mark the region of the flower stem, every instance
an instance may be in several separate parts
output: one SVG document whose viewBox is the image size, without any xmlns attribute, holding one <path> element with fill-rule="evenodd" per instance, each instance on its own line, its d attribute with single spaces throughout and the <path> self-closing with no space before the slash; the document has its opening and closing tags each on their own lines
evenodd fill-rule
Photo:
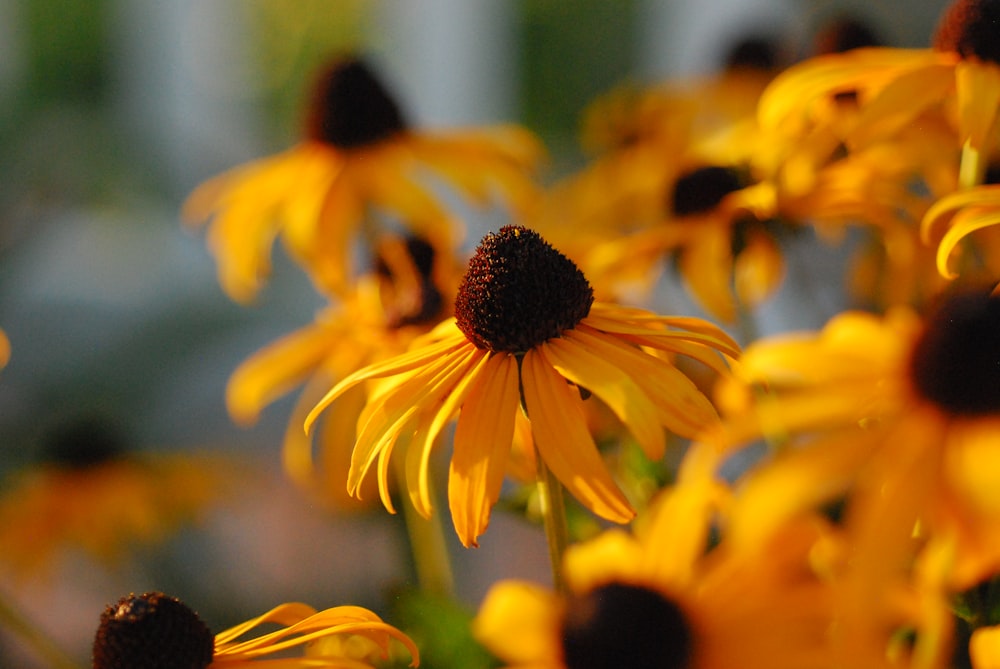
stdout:
<svg viewBox="0 0 1000 669">
<path fill-rule="evenodd" d="M 54 642 L 50 637 L 24 617 L 7 599 L 0 591 L 0 626 L 9 630 L 26 642 L 40 657 L 44 658 L 48 666 L 58 669 L 79 669 L 78 665 L 69 658 Z"/>
<path fill-rule="evenodd" d="M 449 551 L 445 537 L 440 511 L 440 506 L 437 502 L 433 481 L 428 481 L 433 503 L 431 517 L 424 518 L 408 500 L 402 501 L 403 514 L 418 586 L 422 592 L 451 597 L 454 591 L 454 582 Z M 403 458 L 394 458 L 400 465 L 397 471 L 398 480 L 404 480 Z"/>
<path fill-rule="evenodd" d="M 563 556 L 569 542 L 569 535 L 564 496 L 562 486 L 540 456 L 536 454 L 536 479 L 553 577 L 553 586 L 557 592 L 565 592 L 566 586 L 563 574 Z"/>
<path fill-rule="evenodd" d="M 967 141 L 962 150 L 959 174 L 959 184 L 961 188 L 971 188 L 983 183 L 986 165 L 982 159 L 979 150 L 973 148 Z"/>
</svg>

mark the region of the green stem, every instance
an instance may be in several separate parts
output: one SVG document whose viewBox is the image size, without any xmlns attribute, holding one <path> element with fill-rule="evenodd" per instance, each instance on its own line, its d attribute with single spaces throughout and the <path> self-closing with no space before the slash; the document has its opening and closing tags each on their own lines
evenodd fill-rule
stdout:
<svg viewBox="0 0 1000 669">
<path fill-rule="evenodd" d="M 959 175 L 959 184 L 961 188 L 965 189 L 974 187 L 983 183 L 985 174 L 986 164 L 982 159 L 979 151 L 966 142 L 962 151 Z"/>
<path fill-rule="evenodd" d="M 24 641 L 54 669 L 79 669 L 78 665 L 74 662 L 56 645 L 52 639 L 15 609 L 1 591 L 0 593 L 0 626 L 8 629 Z"/>
<path fill-rule="evenodd" d="M 569 534 L 565 503 L 562 485 L 547 466 L 540 456 L 536 456 L 537 486 L 552 570 L 554 587 L 557 592 L 565 592 L 566 586 L 563 574 L 563 557 L 569 542 Z"/>
<path fill-rule="evenodd" d="M 403 514 L 419 590 L 427 593 L 450 597 L 454 594 L 454 581 L 450 556 L 445 536 L 440 510 L 433 482 L 428 482 L 432 501 L 432 512 L 430 518 L 424 518 L 416 509 L 408 499 L 402 501 Z M 397 477 L 400 481 L 404 480 L 404 459 L 394 458 L 397 463 Z"/>
</svg>

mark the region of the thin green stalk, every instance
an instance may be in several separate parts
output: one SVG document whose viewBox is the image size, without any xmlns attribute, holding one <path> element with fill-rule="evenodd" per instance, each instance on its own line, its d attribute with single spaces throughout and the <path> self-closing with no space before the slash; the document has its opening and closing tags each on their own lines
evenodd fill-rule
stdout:
<svg viewBox="0 0 1000 669">
<path fill-rule="evenodd" d="M 983 183 L 985 175 L 986 165 L 979 151 L 966 142 L 962 150 L 959 175 L 959 183 L 962 188 L 971 188 Z"/>
<path fill-rule="evenodd" d="M 552 570 L 554 587 L 557 592 L 565 592 L 566 587 L 563 571 L 563 557 L 569 542 L 569 535 L 563 487 L 540 456 L 536 456 L 537 486 Z"/>
<path fill-rule="evenodd" d="M 0 626 L 10 631 L 19 637 L 54 669 L 79 669 L 79 666 L 62 651 L 49 636 L 23 616 L 7 599 L 0 590 Z"/>
<path fill-rule="evenodd" d="M 419 589 L 426 593 L 450 597 L 454 594 L 454 581 L 450 557 L 434 485 L 431 480 L 429 484 L 433 510 L 430 518 L 423 518 L 408 500 L 402 500 L 403 513 L 410 549 Z M 394 458 L 397 463 L 397 477 L 400 481 L 404 480 L 404 459 Z"/>
</svg>

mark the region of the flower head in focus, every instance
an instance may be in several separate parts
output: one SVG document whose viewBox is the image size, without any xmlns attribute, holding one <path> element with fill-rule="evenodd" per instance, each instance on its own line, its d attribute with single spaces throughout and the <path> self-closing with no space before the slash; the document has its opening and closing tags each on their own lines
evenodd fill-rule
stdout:
<svg viewBox="0 0 1000 669">
<path fill-rule="evenodd" d="M 514 126 L 444 132 L 417 131 L 411 127 L 393 97 L 364 60 L 349 57 L 334 61 L 318 78 L 302 142 L 282 153 L 236 169 L 207 181 L 191 194 L 183 211 L 186 219 L 197 224 L 211 219 L 207 241 L 218 262 L 219 280 L 230 297 L 242 302 L 252 300 L 269 272 L 271 247 L 278 236 L 322 292 L 333 295 L 345 294 L 352 280 L 352 251 L 359 238 L 376 241 L 388 226 L 376 224 L 375 215 L 395 216 L 402 225 L 432 243 L 441 254 L 451 254 L 456 246 L 455 223 L 436 193 L 434 179 L 443 180 L 482 206 L 499 197 L 505 200 L 515 214 L 523 215 L 536 195 L 532 177 L 542 152 L 537 140 L 527 131 Z"/>
<path fill-rule="evenodd" d="M 832 528 L 820 518 L 799 519 L 762 539 L 762 550 L 751 552 L 733 551 L 724 538 L 710 549 L 714 522 L 727 493 L 711 482 L 687 480 L 664 492 L 637 518 L 634 534 L 614 528 L 567 550 L 564 563 L 568 592 L 561 594 L 525 581 L 500 581 L 489 590 L 472 627 L 478 639 L 510 668 L 603 669 L 611 667 L 689 669 L 839 667 L 833 647 L 834 589 L 811 565 L 810 553 L 818 546 L 836 541 Z M 859 664 L 868 657 L 860 648 L 847 655 Z"/>
<path fill-rule="evenodd" d="M 116 563 L 135 546 L 161 543 L 184 525 L 196 522 L 213 503 L 232 491 L 232 464 L 215 457 L 191 454 L 140 454 L 131 451 L 117 428 L 104 417 L 84 417 L 55 427 L 45 440 L 41 462 L 10 474 L 0 498 L 0 567 L 21 576 L 43 576 L 64 555 L 76 550 L 101 563 Z"/>
<path fill-rule="evenodd" d="M 458 414 L 447 490 L 454 524 L 462 543 L 472 546 L 487 527 L 491 508 L 499 497 L 519 411 L 526 413 L 539 457 L 570 492 L 595 514 L 618 523 L 628 521 L 635 513 L 611 477 L 586 426 L 583 399 L 592 396 L 608 405 L 651 458 L 663 457 L 666 429 L 690 438 L 718 419 L 714 408 L 698 387 L 671 362 L 673 354 L 685 355 L 725 374 L 725 359 L 738 355 L 737 345 L 717 327 L 695 318 L 659 316 L 646 311 L 594 302 L 591 286 L 575 265 L 531 230 L 510 225 L 484 237 L 458 290 L 454 318 L 444 321 L 403 355 L 370 366 L 342 380 L 316 405 L 306 422 L 307 428 L 348 389 L 372 380 L 368 401 L 360 418 L 348 484 L 353 493 L 372 468 L 377 470 L 384 505 L 393 509 L 385 482 L 395 447 L 405 447 L 406 486 L 412 503 L 424 515 L 431 513 L 428 473 L 431 452 L 444 427 Z"/>
<path fill-rule="evenodd" d="M 375 659 L 388 657 L 391 640 L 403 643 L 412 658 L 410 666 L 419 666 L 419 654 L 414 644 L 407 636 L 366 609 L 354 606 L 341 606 L 319 611 L 304 604 L 294 603 L 281 605 L 258 617 L 214 635 L 194 611 L 181 601 L 158 592 L 125 596 L 103 612 L 93 645 L 93 669 L 192 669 L 252 667 L 262 661 L 262 666 L 301 667 L 372 667 Z M 362 655 L 331 651 L 337 645 L 321 643 L 332 637 L 361 637 L 370 642 Z M 247 639 L 241 639 L 261 625 L 279 625 L 280 629 Z M 271 659 L 267 657 L 298 647 L 305 648 L 301 656 Z"/>
</svg>

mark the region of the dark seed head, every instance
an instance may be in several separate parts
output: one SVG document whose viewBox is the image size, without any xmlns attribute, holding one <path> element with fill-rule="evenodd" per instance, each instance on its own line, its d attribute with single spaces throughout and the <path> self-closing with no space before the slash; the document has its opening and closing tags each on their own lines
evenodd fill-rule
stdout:
<svg viewBox="0 0 1000 669">
<path fill-rule="evenodd" d="M 213 661 L 214 637 L 195 612 L 177 599 L 156 592 L 124 597 L 116 604 L 108 607 L 102 615 L 93 646 L 93 669 L 205 669 Z"/>
<path fill-rule="evenodd" d="M 347 58 L 335 62 L 320 75 L 315 86 L 312 103 L 307 118 L 307 134 L 309 138 L 342 149 L 348 149 L 371 145 L 405 130 L 407 125 L 396 102 L 368 66 L 362 60 Z"/>
<path fill-rule="evenodd" d="M 915 388 L 920 395 L 950 414 L 961 416 L 980 416 L 1000 413 L 1000 298 L 991 296 L 987 291 L 957 293 L 945 300 L 929 318 L 924 331 L 915 345 L 910 363 L 911 378 Z"/>
<path fill-rule="evenodd" d="M 841 16 L 826 23 L 817 33 L 814 40 L 814 51 L 816 55 L 841 53 L 860 48 L 882 46 L 882 41 L 870 26 L 858 18 L 847 16 Z"/>
<path fill-rule="evenodd" d="M 572 261 L 552 247 L 535 232 L 522 227 L 505 226 L 496 233 L 489 234 L 481 241 L 460 284 L 455 304 L 455 313 L 458 327 L 477 348 L 493 351 L 525 352 L 577 325 L 588 314 L 593 301 L 593 291 L 583 274 Z"/>
<path fill-rule="evenodd" d="M 773 39 L 765 36 L 749 36 L 739 40 L 728 49 L 724 57 L 723 68 L 727 71 L 754 71 L 769 72 L 778 67 L 779 57 L 778 49 Z"/>
<path fill-rule="evenodd" d="M 43 438 L 41 457 L 48 465 L 66 469 L 81 469 L 104 463 L 118 458 L 124 455 L 128 449 L 127 441 L 114 422 L 105 417 L 95 415 L 75 418 L 57 425 Z"/>
<path fill-rule="evenodd" d="M 957 0 L 946 9 L 938 25 L 934 40 L 934 47 L 939 50 L 956 52 L 964 58 L 974 57 L 984 61 L 1000 63 L 1000 0 Z"/>
<path fill-rule="evenodd" d="M 673 602 L 658 592 L 639 586 L 612 583 L 597 588 L 583 596 L 568 601 L 562 624 L 562 647 L 566 669 L 607 669 L 625 667 L 632 669 L 684 669 L 690 665 L 693 649 L 692 632 L 682 610 Z"/>
<path fill-rule="evenodd" d="M 680 176 L 675 182 L 670 201 L 671 211 L 678 216 L 682 216 L 708 212 L 715 208 L 729 193 L 739 190 L 744 185 L 736 169 L 718 166 L 710 166 L 696 169 Z"/>
</svg>

